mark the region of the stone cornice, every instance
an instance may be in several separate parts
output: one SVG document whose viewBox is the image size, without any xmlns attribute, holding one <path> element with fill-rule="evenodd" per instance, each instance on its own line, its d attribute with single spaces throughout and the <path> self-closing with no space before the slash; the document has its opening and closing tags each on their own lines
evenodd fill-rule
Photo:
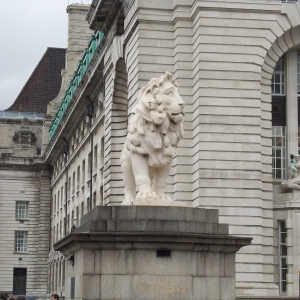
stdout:
<svg viewBox="0 0 300 300">
<path fill-rule="evenodd" d="M 251 244 L 252 237 L 239 237 L 229 235 L 229 228 L 228 224 L 219 224 L 218 210 L 213 209 L 161 206 L 97 206 L 81 218 L 79 227 L 75 228 L 75 231 L 66 236 L 54 245 L 54 250 L 61 251 L 65 256 L 80 249 L 121 249 L 126 242 L 127 249 L 142 250 L 147 250 L 160 249 L 172 244 L 172 250 L 204 252 L 210 251 L 217 252 L 236 252 L 243 246 Z"/>
<path fill-rule="evenodd" d="M 243 1 L 224 0 L 212 1 L 203 1 L 195 0 L 192 6 L 191 15 L 194 17 L 197 12 L 203 10 L 217 10 L 219 11 L 222 7 L 222 11 L 237 11 L 242 12 L 244 11 L 263 12 L 264 14 L 269 13 L 280 13 L 282 5 L 281 1 L 275 0 L 271 0 L 265 1 L 261 0 Z M 220 4 L 221 1 L 224 4 Z"/>
<path fill-rule="evenodd" d="M 1 158 L 0 161 L 0 170 L 4 170 L 23 171 L 40 171 L 43 169 L 49 169 L 48 165 L 42 162 L 36 164 L 32 158 L 13 158 L 5 159 L 5 160 Z"/>
<path fill-rule="evenodd" d="M 212 235 L 188 233 L 179 233 L 171 232 L 167 233 L 157 232 L 112 232 L 114 233 L 103 232 L 89 233 L 72 233 L 67 236 L 55 244 L 53 248 L 57 251 L 60 251 L 66 256 L 82 248 L 91 250 L 100 249 L 112 250 L 123 249 L 122 243 L 126 243 L 128 249 L 147 250 L 161 249 L 164 244 L 166 248 L 171 242 L 173 250 L 204 252 L 237 252 L 242 247 L 250 244 L 252 239 L 243 237 L 218 235 Z"/>
<path fill-rule="evenodd" d="M 67 12 L 68 14 L 72 14 L 74 12 L 88 11 L 89 10 L 89 6 L 88 5 L 80 4 L 72 4 L 67 7 Z"/>
</svg>

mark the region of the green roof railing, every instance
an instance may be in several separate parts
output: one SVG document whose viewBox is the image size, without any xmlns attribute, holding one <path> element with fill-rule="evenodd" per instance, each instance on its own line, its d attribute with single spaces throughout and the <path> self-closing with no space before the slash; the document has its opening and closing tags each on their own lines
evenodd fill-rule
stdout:
<svg viewBox="0 0 300 300">
<path fill-rule="evenodd" d="M 88 47 L 83 52 L 81 60 L 79 62 L 67 89 L 61 102 L 58 108 L 58 110 L 49 128 L 50 140 L 54 135 L 72 99 L 76 90 L 80 84 L 81 81 L 93 57 L 99 46 L 102 42 L 104 38 L 104 35 L 102 31 L 98 31 L 97 33 L 92 35 L 89 40 Z"/>
</svg>

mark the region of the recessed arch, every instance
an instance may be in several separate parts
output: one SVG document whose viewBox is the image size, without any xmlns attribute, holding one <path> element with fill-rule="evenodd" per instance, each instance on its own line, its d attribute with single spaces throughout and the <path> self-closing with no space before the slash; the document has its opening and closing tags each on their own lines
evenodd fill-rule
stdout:
<svg viewBox="0 0 300 300">
<path fill-rule="evenodd" d="M 120 156 L 126 139 L 128 118 L 128 101 L 127 70 L 125 61 L 123 58 L 119 58 L 116 63 L 113 73 L 113 87 L 112 102 L 109 106 L 110 108 L 110 112 L 107 116 L 106 123 L 106 129 L 107 135 L 105 136 L 106 142 L 105 140 L 106 147 L 109 147 L 110 151 L 110 156 L 106 168 L 106 174 L 108 174 L 106 180 L 106 191 L 105 193 L 109 203 L 113 205 L 115 203 L 120 203 L 124 199 L 122 172 L 120 162 Z"/>
</svg>

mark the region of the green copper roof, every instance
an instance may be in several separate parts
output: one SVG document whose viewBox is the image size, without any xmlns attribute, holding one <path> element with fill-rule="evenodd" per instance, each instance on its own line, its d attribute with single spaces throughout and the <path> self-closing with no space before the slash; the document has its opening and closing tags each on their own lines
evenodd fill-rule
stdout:
<svg viewBox="0 0 300 300">
<path fill-rule="evenodd" d="M 61 102 L 57 112 L 49 128 L 50 138 L 51 139 L 55 133 L 72 99 L 74 94 L 82 79 L 96 51 L 101 44 L 104 38 L 103 32 L 99 31 L 97 33 L 91 36 L 89 41 L 88 46 L 84 51 L 81 59 L 78 64 L 77 68 L 71 80 L 63 98 Z"/>
</svg>

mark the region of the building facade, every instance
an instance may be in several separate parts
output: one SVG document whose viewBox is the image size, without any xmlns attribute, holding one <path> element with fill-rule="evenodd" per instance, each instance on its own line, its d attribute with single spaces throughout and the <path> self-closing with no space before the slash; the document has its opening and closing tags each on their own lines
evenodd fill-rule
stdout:
<svg viewBox="0 0 300 300">
<path fill-rule="evenodd" d="M 85 18 L 89 6 L 76 4 L 67 7 L 69 19 L 68 49 L 54 48 L 48 48 L 16 99 L 12 105 L 4 111 L 0 111 L 0 209 L 0 239 L 3 244 L 0 250 L 0 293 L 5 292 L 9 294 L 25 294 L 33 296 L 39 299 L 46 297 L 48 288 L 47 281 L 48 265 L 54 258 L 49 253 L 51 231 L 51 202 L 50 181 L 52 171 L 41 155 L 48 142 L 49 135 L 47 126 L 51 120 L 51 113 L 57 110 L 61 97 L 72 77 L 84 49 L 92 32 L 88 27 Z"/>
<path fill-rule="evenodd" d="M 49 189 L 50 173 L 47 166 L 37 154 L 36 150 L 41 144 L 41 139 L 43 116 L 31 113 L 1 112 L 0 124 L 1 140 L 0 177 L 1 228 L 0 237 L 2 244 L 0 252 L 0 291 L 17 294 L 24 294 L 28 293 L 38 296 L 44 295 L 46 291 L 47 259 L 50 229 L 49 223 L 50 209 L 50 193 Z"/>
<path fill-rule="evenodd" d="M 62 293 L 68 298 L 76 298 L 76 288 L 69 282 L 64 283 L 64 271 L 72 272 L 72 261 L 53 250 L 56 242 L 71 232 L 73 225 L 77 226 L 81 216 L 96 206 L 119 205 L 123 199 L 123 187 L 119 158 L 125 140 L 128 120 L 139 90 L 151 77 L 158 77 L 166 71 L 172 72 L 177 78 L 182 96 L 186 103 L 185 136 L 179 146 L 166 190 L 175 201 L 184 201 L 188 207 L 219 208 L 220 222 L 230 224 L 230 234 L 253 237 L 252 245 L 240 249 L 236 259 L 236 293 L 238 298 L 267 297 L 274 299 L 281 296 L 296 297 L 299 291 L 298 274 L 299 266 L 299 196 L 296 190 L 283 188 L 282 181 L 287 180 L 289 155 L 298 153 L 299 125 L 298 105 L 300 26 L 300 1 L 261 0 L 253 1 L 219 0 L 211 1 L 185 0 L 164 1 L 128 0 L 93 0 L 86 16 L 89 26 L 94 31 L 86 45 L 73 76 L 48 114 L 44 127 L 44 158 L 53 170 L 51 182 L 51 236 L 48 291 Z"/>
<path fill-rule="evenodd" d="M 59 48 L 48 48 L 11 107 L 4 111 L 0 111 L 0 239 L 1 243 L 0 256 L 0 292 L 6 292 L 10 294 L 27 294 L 41 298 L 46 297 L 47 287 L 47 263 L 49 252 L 50 218 L 50 204 L 51 200 L 49 187 L 51 173 L 49 167 L 44 161 L 41 154 L 43 135 L 43 124 L 48 102 L 58 94 L 61 84 L 61 71 L 65 65 L 66 50 Z"/>
</svg>

